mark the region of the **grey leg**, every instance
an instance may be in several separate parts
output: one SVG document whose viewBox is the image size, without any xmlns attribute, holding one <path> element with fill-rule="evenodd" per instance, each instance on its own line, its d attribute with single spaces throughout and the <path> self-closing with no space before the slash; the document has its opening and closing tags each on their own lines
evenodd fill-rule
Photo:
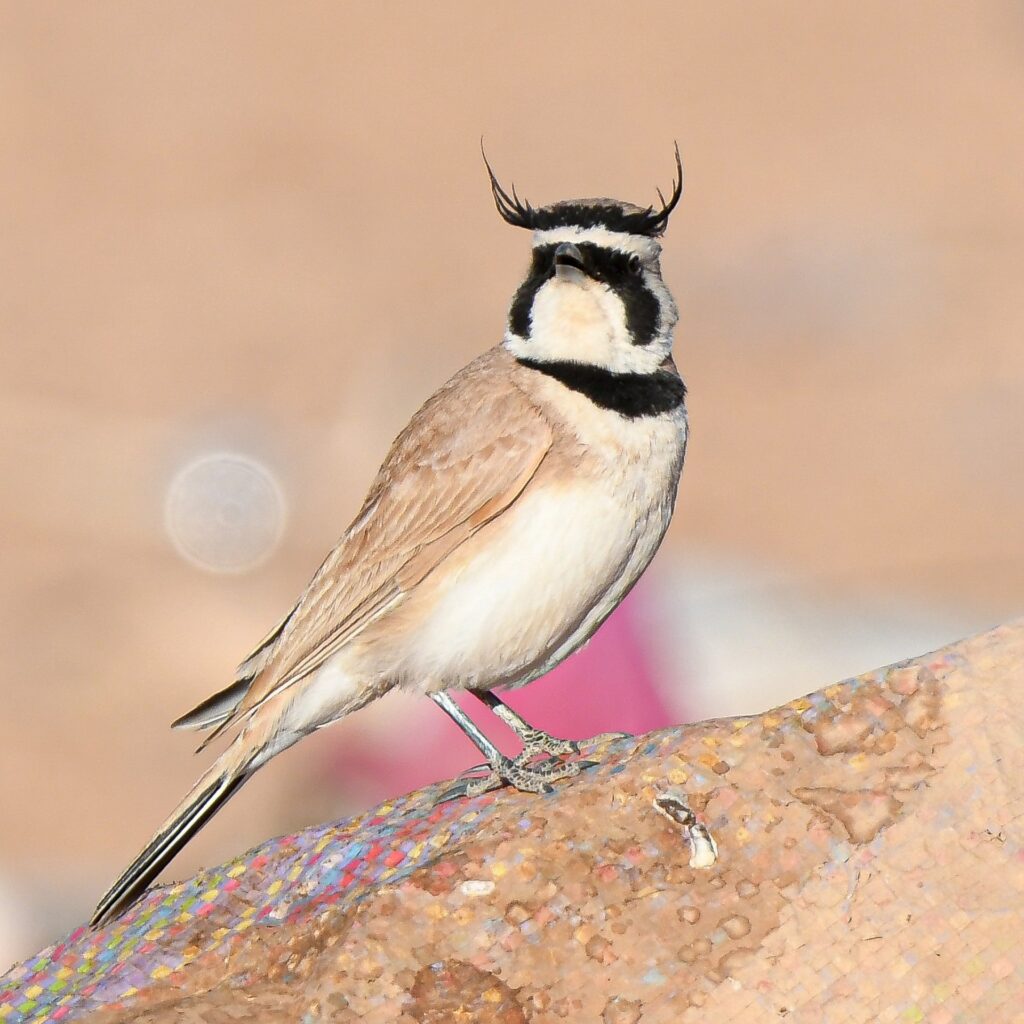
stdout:
<svg viewBox="0 0 1024 1024">
<path fill-rule="evenodd" d="M 522 791 L 540 793 L 551 792 L 550 782 L 576 775 L 585 767 L 589 767 L 593 762 L 566 762 L 554 761 L 538 765 L 529 765 L 526 751 L 513 760 L 503 755 L 450 696 L 444 692 L 430 693 L 431 699 L 447 714 L 484 754 L 490 771 L 485 776 L 460 780 L 439 799 L 446 800 L 465 795 L 471 796 L 497 788 L 507 783 Z"/>
<path fill-rule="evenodd" d="M 429 694 L 431 698 L 459 727 L 484 755 L 492 766 L 505 757 L 454 700 L 445 692 L 434 692 Z"/>
</svg>

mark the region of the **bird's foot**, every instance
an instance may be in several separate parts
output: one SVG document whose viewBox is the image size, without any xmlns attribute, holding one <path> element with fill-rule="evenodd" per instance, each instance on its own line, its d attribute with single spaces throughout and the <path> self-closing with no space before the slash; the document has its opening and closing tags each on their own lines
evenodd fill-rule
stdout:
<svg viewBox="0 0 1024 1024">
<path fill-rule="evenodd" d="M 523 745 L 523 752 L 516 758 L 516 762 L 528 762 L 531 758 L 546 755 L 555 758 L 567 755 L 578 755 L 583 748 L 599 747 L 619 739 L 634 739 L 633 734 L 622 732 L 606 732 L 587 738 L 578 740 L 562 739 L 532 727 L 516 731 Z"/>
<path fill-rule="evenodd" d="M 574 755 L 579 753 L 579 745 L 576 741 L 557 738 L 537 729 L 531 728 L 520 733 L 520 738 L 523 744 L 523 751 L 516 760 L 523 759 L 527 762 L 530 758 L 542 755 L 549 755 L 555 757 L 562 755 Z"/>
<path fill-rule="evenodd" d="M 588 738 L 575 741 L 579 750 L 580 749 L 602 746 L 617 740 L 628 739 L 635 739 L 634 734 L 623 732 L 606 732 Z"/>
<path fill-rule="evenodd" d="M 522 792 L 544 794 L 552 792 L 551 783 L 575 776 L 585 769 L 595 766 L 598 762 L 587 760 L 563 760 L 559 757 L 552 756 L 540 761 L 533 761 L 538 752 L 525 749 L 516 758 L 504 757 L 492 764 L 485 763 L 466 770 L 438 799 L 439 803 L 463 797 L 471 797 L 509 785 Z"/>
</svg>

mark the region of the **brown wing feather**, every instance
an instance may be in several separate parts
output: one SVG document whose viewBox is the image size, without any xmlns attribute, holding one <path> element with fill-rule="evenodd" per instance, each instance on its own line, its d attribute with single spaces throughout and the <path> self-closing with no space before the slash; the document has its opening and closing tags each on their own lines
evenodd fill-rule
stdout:
<svg viewBox="0 0 1024 1024">
<path fill-rule="evenodd" d="M 233 683 L 210 696 L 172 723 L 172 729 L 208 729 L 220 724 L 229 718 L 245 695 L 255 678 L 271 659 L 277 643 L 295 609 L 293 607 L 284 618 L 263 638 L 257 646 L 237 668 Z M 198 749 L 203 749 L 212 737 L 208 737 Z"/>
<path fill-rule="evenodd" d="M 290 619 L 297 609 L 296 603 L 277 625 L 263 638 L 257 646 L 236 669 L 236 681 L 249 680 L 259 673 L 273 656 L 273 652 Z"/>
<path fill-rule="evenodd" d="M 318 570 L 283 629 L 264 667 L 230 717 L 219 725 L 214 735 L 247 716 L 267 699 L 310 674 L 369 624 L 393 607 L 465 540 L 511 505 L 527 485 L 551 447 L 552 433 L 545 419 L 503 372 L 510 357 L 498 348 L 471 363 L 424 404 L 392 445 L 358 516 Z"/>
</svg>

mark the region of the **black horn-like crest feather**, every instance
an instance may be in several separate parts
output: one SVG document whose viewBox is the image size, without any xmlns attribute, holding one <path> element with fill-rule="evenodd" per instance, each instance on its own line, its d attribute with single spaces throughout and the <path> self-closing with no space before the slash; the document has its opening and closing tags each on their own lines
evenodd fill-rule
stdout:
<svg viewBox="0 0 1024 1024">
<path fill-rule="evenodd" d="M 653 206 L 641 209 L 613 202 L 598 202 L 582 200 L 560 202 L 548 207 L 534 208 L 530 203 L 519 198 L 513 184 L 510 193 L 500 184 L 489 163 L 481 141 L 481 151 L 490 180 L 494 201 L 500 215 L 509 225 L 534 230 L 544 230 L 563 226 L 592 227 L 602 226 L 609 230 L 654 237 L 664 232 L 671 214 L 681 197 L 683 189 L 683 172 L 678 143 L 675 144 L 676 173 L 672 191 L 667 201 L 659 189 L 660 209 Z"/>
<path fill-rule="evenodd" d="M 511 195 L 502 187 L 492 169 L 483 146 L 483 142 L 481 138 L 481 152 L 490 180 L 493 196 L 498 212 L 506 222 L 513 226 L 531 229 L 535 228 L 534 219 L 537 212 L 527 203 L 520 202 L 513 182 Z"/>
</svg>

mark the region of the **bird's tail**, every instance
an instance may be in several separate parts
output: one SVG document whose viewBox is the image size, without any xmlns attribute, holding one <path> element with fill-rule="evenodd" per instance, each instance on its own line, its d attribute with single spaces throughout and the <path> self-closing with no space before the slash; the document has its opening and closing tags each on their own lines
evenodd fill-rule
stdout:
<svg viewBox="0 0 1024 1024">
<path fill-rule="evenodd" d="M 113 884 L 99 902 L 89 924 L 99 926 L 110 922 L 139 897 L 149 884 L 222 805 L 239 789 L 255 769 L 251 764 L 233 765 L 227 757 L 228 750 L 199 780 L 147 845 Z"/>
</svg>

